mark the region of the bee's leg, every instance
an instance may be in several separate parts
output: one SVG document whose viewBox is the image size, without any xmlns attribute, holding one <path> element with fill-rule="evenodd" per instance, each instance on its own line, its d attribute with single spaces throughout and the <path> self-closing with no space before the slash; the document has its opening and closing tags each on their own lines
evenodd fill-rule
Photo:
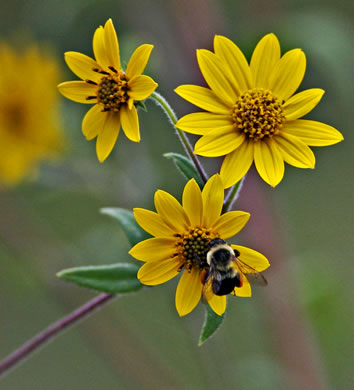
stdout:
<svg viewBox="0 0 354 390">
<path fill-rule="evenodd" d="M 195 252 L 194 254 L 194 259 L 200 268 L 201 270 L 203 267 L 202 260 L 200 258 Z"/>
<path fill-rule="evenodd" d="M 220 294 L 221 288 L 222 288 L 222 284 L 221 280 L 219 280 L 215 278 L 213 278 L 212 283 L 212 289 L 214 294 L 217 295 L 222 295 L 224 294 Z"/>
<path fill-rule="evenodd" d="M 208 275 L 208 271 L 205 269 L 204 268 L 201 272 L 200 277 L 201 283 L 204 285 L 207 281 L 209 279 Z"/>
<path fill-rule="evenodd" d="M 243 279 L 241 274 L 238 272 L 237 272 L 233 280 L 234 282 L 234 287 L 238 287 L 238 288 L 242 287 L 243 283 Z"/>
</svg>

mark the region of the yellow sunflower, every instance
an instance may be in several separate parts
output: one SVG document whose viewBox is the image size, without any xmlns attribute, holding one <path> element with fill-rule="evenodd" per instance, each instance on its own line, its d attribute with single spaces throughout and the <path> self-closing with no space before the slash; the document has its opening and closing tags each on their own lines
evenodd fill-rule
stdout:
<svg viewBox="0 0 354 390">
<path fill-rule="evenodd" d="M 197 58 L 201 71 L 210 89 L 193 85 L 182 85 L 175 90 L 181 97 L 208 112 L 200 112 L 187 115 L 181 118 L 176 125 L 181 130 L 202 136 L 196 144 L 194 152 L 199 155 L 210 157 L 225 156 L 221 168 L 220 173 L 226 189 L 235 184 L 246 174 L 253 162 L 262 179 L 274 187 L 282 180 L 284 173 L 284 162 L 299 168 L 315 168 L 315 157 L 309 146 L 324 146 L 331 145 L 343 140 L 342 134 L 329 125 L 314 121 L 300 119 L 316 106 L 325 92 L 321 89 L 309 89 L 293 95 L 298 88 L 305 74 L 306 62 L 305 54 L 299 49 L 293 49 L 281 56 L 279 41 L 274 34 L 268 34 L 260 40 L 254 51 L 249 65 L 240 49 L 228 38 L 221 36 L 214 36 L 214 53 L 207 50 L 197 50 Z"/>
<path fill-rule="evenodd" d="M 209 268 L 206 257 L 210 247 L 210 242 L 216 238 L 227 239 L 238 233 L 245 225 L 250 217 L 249 213 L 238 211 L 231 211 L 221 215 L 224 198 L 224 188 L 219 175 L 214 175 L 206 184 L 202 192 L 195 180 L 191 179 L 185 186 L 181 205 L 173 196 L 162 190 L 156 191 L 154 201 L 157 212 L 138 208 L 134 209 L 134 215 L 139 225 L 146 231 L 154 237 L 143 241 L 134 246 L 129 253 L 135 258 L 145 262 L 138 272 L 138 278 L 145 285 L 157 285 L 166 282 L 177 275 L 184 269 L 176 291 L 176 308 L 180 316 L 184 316 L 192 311 L 201 299 L 203 287 L 203 277 Z M 241 253 L 238 258 L 255 272 L 261 272 L 269 266 L 268 260 L 261 254 L 251 249 L 236 244 L 231 247 Z M 226 308 L 226 295 L 218 296 L 210 292 L 204 296 L 212 308 L 218 315 L 222 315 Z M 234 289 L 233 294 L 239 296 L 251 296 L 251 289 L 247 277 L 243 276 L 244 282 L 242 287 Z"/>
<path fill-rule="evenodd" d="M 96 61 L 85 55 L 77 52 L 65 52 L 65 59 L 68 66 L 82 81 L 72 81 L 59 84 L 58 89 L 64 96 L 76 102 L 88 104 L 95 104 L 86 114 L 82 123 L 82 131 L 88 141 L 97 137 L 96 150 L 99 161 L 103 162 L 111 152 L 116 142 L 121 126 L 127 138 L 134 142 L 140 142 L 140 134 L 138 116 L 134 101 L 140 101 L 149 97 L 158 85 L 148 76 L 142 74 L 148 62 L 153 45 L 145 44 L 138 47 L 132 55 L 125 71 L 121 67 L 118 40 L 111 18 L 104 25 L 96 29 L 93 39 L 93 50 Z"/>
<path fill-rule="evenodd" d="M 13 48 L 1 42 L 0 47 L 0 172 L 0 186 L 9 186 L 17 184 L 26 176 L 33 174 L 41 161 L 56 158 L 63 145 L 63 132 L 60 124 L 58 112 L 58 97 L 55 88 L 59 78 L 59 68 L 55 59 L 50 55 L 35 45 L 30 45 L 19 53 Z"/>
</svg>

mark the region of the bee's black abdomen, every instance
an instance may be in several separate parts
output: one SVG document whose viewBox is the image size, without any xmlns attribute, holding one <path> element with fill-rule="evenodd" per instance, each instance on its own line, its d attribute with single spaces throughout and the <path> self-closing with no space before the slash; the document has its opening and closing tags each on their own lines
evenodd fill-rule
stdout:
<svg viewBox="0 0 354 390">
<path fill-rule="evenodd" d="M 230 277 L 226 276 L 226 277 L 220 280 L 214 279 L 212 283 L 212 287 L 214 294 L 219 296 L 226 295 L 230 294 L 234 289 L 236 287 L 241 287 L 242 283 L 242 281 L 240 277 L 240 275 L 237 271 L 237 273 L 234 277 Z"/>
</svg>

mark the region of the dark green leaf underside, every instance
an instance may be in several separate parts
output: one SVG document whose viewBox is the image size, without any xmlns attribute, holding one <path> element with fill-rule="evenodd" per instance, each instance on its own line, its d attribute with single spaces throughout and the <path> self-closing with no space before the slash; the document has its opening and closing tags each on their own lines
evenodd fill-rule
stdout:
<svg viewBox="0 0 354 390">
<path fill-rule="evenodd" d="M 103 208 L 99 210 L 103 214 L 109 215 L 117 220 L 126 234 L 131 246 L 133 246 L 142 241 L 150 237 L 150 235 L 143 230 L 137 223 L 135 219 L 132 211 L 120 208 Z"/>
<path fill-rule="evenodd" d="M 180 173 L 189 180 L 190 179 L 194 178 L 198 184 L 201 189 L 202 189 L 204 185 L 203 181 L 198 172 L 193 164 L 189 159 L 184 156 L 177 153 L 165 153 L 163 156 L 173 161 L 173 162 Z"/>
<path fill-rule="evenodd" d="M 206 315 L 205 322 L 204 322 L 200 336 L 198 345 L 200 346 L 207 340 L 215 333 L 222 323 L 224 318 L 224 315 L 220 316 L 215 313 L 208 304 L 207 306 L 206 304 L 207 309 L 206 310 Z"/>
<path fill-rule="evenodd" d="M 56 275 L 60 278 L 78 285 L 84 287 L 112 294 L 119 293 L 127 293 L 136 291 L 140 289 L 142 285 L 137 278 L 138 267 L 133 264 L 117 263 L 119 264 L 107 265 L 78 267 L 62 270 Z"/>
</svg>

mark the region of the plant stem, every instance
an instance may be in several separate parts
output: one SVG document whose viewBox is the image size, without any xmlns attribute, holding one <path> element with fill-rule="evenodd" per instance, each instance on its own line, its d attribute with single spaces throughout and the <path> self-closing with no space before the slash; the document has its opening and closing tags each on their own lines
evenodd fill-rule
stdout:
<svg viewBox="0 0 354 390">
<path fill-rule="evenodd" d="M 156 102 L 164 111 L 175 129 L 180 141 L 185 149 L 188 156 L 193 163 L 195 167 L 200 175 L 205 184 L 208 179 L 207 175 L 202 166 L 198 158 L 193 152 L 193 148 L 184 132 L 175 127 L 178 119 L 172 108 L 163 96 L 156 92 L 153 92 L 150 98 Z"/>
<path fill-rule="evenodd" d="M 224 203 L 223 209 L 223 213 L 230 211 L 234 203 L 237 199 L 243 186 L 246 176 L 246 174 L 242 179 L 231 188 L 226 197 Z"/>
<path fill-rule="evenodd" d="M 66 329 L 76 324 L 80 320 L 86 317 L 112 299 L 115 295 L 103 293 L 93 299 L 72 312 L 68 315 L 54 323 L 21 346 L 2 361 L 0 363 L 0 376 L 3 375 L 27 358 L 41 347 L 56 337 Z"/>
</svg>

